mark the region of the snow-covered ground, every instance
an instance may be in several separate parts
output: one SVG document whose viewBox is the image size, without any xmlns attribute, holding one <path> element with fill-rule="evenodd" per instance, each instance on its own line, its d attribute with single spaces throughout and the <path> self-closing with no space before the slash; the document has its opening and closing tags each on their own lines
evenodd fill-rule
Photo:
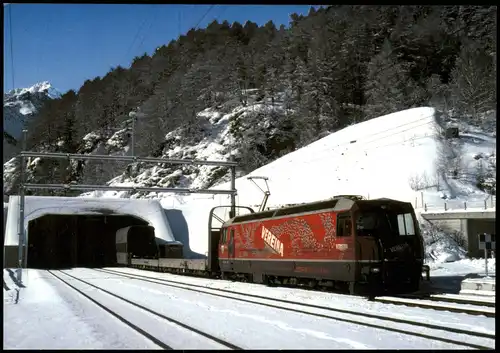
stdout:
<svg viewBox="0 0 500 353">
<path fill-rule="evenodd" d="M 395 349 L 455 349 L 465 348 L 456 345 L 365 326 L 363 323 L 381 324 L 375 319 L 364 318 L 359 324 L 351 323 L 242 302 L 131 279 L 86 269 L 72 269 L 67 273 L 184 323 L 247 349 Z M 42 270 L 23 270 L 23 288 L 19 288 L 13 281 L 14 277 L 4 270 L 4 348 L 155 348 L 151 343 L 113 317 Z M 355 309 L 370 313 L 381 313 L 414 321 L 431 323 L 473 331 L 494 334 L 496 320 L 488 318 L 398 307 L 396 312 L 392 306 L 366 302 L 362 299 L 330 294 L 227 282 L 215 281 L 230 287 L 245 286 L 245 291 L 270 297 L 285 293 L 288 299 L 350 309 Z M 121 315 L 125 315 L 137 325 L 176 349 L 197 348 L 200 344 L 191 333 L 160 320 L 156 320 L 149 314 L 121 303 L 103 293 L 73 279 L 72 284 Z M 424 328 L 407 327 L 403 324 L 385 322 L 388 326 L 460 340 L 461 334 L 446 334 Z M 489 339 L 470 338 L 470 343 L 494 345 Z M 356 319 L 352 314 L 336 314 L 332 312 L 331 316 L 339 315 L 339 319 Z M 200 279 L 191 279 L 195 281 L 207 281 Z"/>
<path fill-rule="evenodd" d="M 463 275 L 463 276 L 476 274 L 481 276 L 485 276 L 485 259 L 463 259 L 458 261 L 452 262 L 443 263 L 438 262 L 430 264 L 430 267 L 434 276 L 438 277 L 439 276 L 456 275 L 458 276 Z M 496 275 L 496 258 L 489 258 L 487 263 L 488 265 L 488 275 Z"/>
<path fill-rule="evenodd" d="M 148 341 L 102 310 L 70 289 L 59 284 L 57 280 L 44 271 L 32 270 L 24 270 L 23 277 L 23 287 L 19 288 L 15 282 L 16 276 L 15 270 L 4 270 L 4 304 L 3 347 L 9 349 L 102 349 L 113 348 L 152 349 L 156 346 Z"/>
<path fill-rule="evenodd" d="M 217 289 L 230 290 L 241 293 L 250 293 L 256 295 L 260 295 L 269 298 L 283 299 L 335 308 L 338 307 L 360 310 L 366 310 L 366 312 L 377 312 L 396 317 L 411 316 L 421 310 L 414 308 L 402 308 L 403 312 L 395 311 L 391 308 L 376 302 L 369 302 L 363 298 L 355 297 L 347 294 L 323 292 L 297 288 L 275 287 L 268 287 L 258 284 L 253 284 L 221 280 L 215 280 L 146 271 L 129 268 L 109 268 L 109 270 L 126 274 L 131 274 L 163 279 L 202 286 L 208 289 L 213 288 Z M 480 267 L 470 268 L 463 273 L 450 271 L 438 271 L 431 278 L 431 282 L 443 287 L 446 285 L 451 289 L 458 277 L 466 275 L 469 277 L 473 277 L 484 271 Z M 448 320 L 456 314 L 444 312 L 432 312 L 433 318 L 443 315 L 448 316 Z M 457 285 L 460 286 L 460 279 Z M 456 294 L 454 293 L 443 293 L 446 294 Z M 496 298 L 491 297 L 493 301 Z M 444 316 L 440 319 L 446 319 Z"/>
<path fill-rule="evenodd" d="M 485 278 L 486 274 L 485 267 L 485 259 L 461 259 L 461 260 L 450 262 L 438 262 L 438 261 L 429 263 L 430 269 L 431 279 L 434 286 L 448 293 L 458 293 L 461 289 L 461 282 L 467 278 Z M 488 258 L 488 275 L 491 279 L 496 277 L 496 259 Z"/>
</svg>

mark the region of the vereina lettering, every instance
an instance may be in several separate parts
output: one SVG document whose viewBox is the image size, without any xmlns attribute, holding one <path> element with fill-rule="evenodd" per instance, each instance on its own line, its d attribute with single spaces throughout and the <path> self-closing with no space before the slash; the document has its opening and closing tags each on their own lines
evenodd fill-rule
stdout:
<svg viewBox="0 0 500 353">
<path fill-rule="evenodd" d="M 273 234 L 267 229 L 264 227 L 262 227 L 262 238 L 267 245 L 276 253 L 283 257 L 284 256 L 283 249 L 283 243 Z"/>
</svg>

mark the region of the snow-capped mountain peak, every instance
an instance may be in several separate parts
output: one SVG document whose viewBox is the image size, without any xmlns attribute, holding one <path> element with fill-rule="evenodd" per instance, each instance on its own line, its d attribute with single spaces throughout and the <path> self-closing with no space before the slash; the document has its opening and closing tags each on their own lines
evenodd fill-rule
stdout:
<svg viewBox="0 0 500 353">
<path fill-rule="evenodd" d="M 43 81 L 35 84 L 27 88 L 20 88 L 14 89 L 9 92 L 4 94 L 3 109 L 4 137 L 3 147 L 4 151 L 3 156 L 4 162 L 16 154 L 19 147 L 16 140 L 20 137 L 22 129 L 25 128 L 28 121 L 34 118 L 39 110 L 47 100 L 59 98 L 62 94 L 57 90 L 47 81 Z"/>
<path fill-rule="evenodd" d="M 47 94 L 49 98 L 53 99 L 61 97 L 61 93 L 51 85 L 49 81 L 42 81 L 31 86 L 27 88 L 21 88 L 13 89 L 6 95 L 10 97 L 15 96 L 21 96 L 27 93 L 33 94 L 38 93 L 43 93 Z M 4 101 L 5 99 L 7 97 L 4 97 Z"/>
</svg>

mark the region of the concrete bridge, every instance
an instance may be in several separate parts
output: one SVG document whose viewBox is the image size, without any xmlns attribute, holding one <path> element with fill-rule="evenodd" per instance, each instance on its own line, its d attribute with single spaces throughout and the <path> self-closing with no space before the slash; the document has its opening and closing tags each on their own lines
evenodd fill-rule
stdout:
<svg viewBox="0 0 500 353">
<path fill-rule="evenodd" d="M 483 251 L 479 249 L 479 245 L 478 234 L 483 233 L 495 234 L 496 216 L 496 208 L 483 209 L 477 208 L 475 209 L 434 210 L 427 210 L 421 209 L 417 210 L 424 219 L 438 226 L 444 230 L 459 231 L 466 242 L 466 248 L 470 257 L 484 257 Z"/>
</svg>

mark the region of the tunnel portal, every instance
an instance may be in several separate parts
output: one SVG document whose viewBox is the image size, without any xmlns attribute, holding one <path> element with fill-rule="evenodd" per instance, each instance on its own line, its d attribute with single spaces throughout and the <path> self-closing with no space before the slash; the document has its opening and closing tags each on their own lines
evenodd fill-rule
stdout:
<svg viewBox="0 0 500 353">
<path fill-rule="evenodd" d="M 79 267 L 103 267 L 116 265 L 116 259 L 115 236 L 118 229 L 134 225 L 147 225 L 147 222 L 136 217 L 128 215 L 72 215 L 50 214 L 30 221 L 28 225 L 28 243 L 27 268 L 57 269 Z"/>
</svg>

